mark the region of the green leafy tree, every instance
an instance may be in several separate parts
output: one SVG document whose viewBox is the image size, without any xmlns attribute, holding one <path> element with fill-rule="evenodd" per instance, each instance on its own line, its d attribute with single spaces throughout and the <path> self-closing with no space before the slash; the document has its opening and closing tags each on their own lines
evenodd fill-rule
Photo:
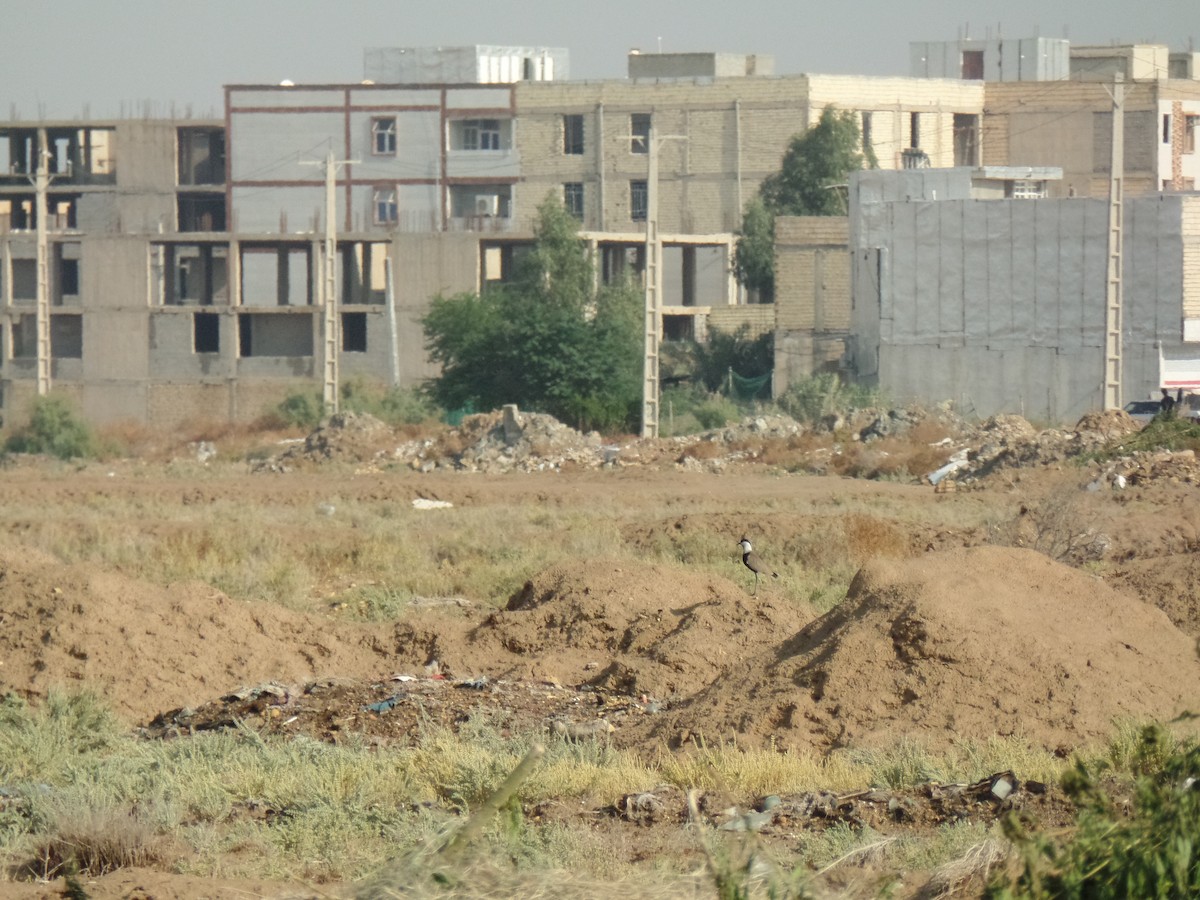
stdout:
<svg viewBox="0 0 1200 900">
<path fill-rule="evenodd" d="M 533 251 L 521 257 L 512 281 L 479 294 L 436 296 L 422 322 L 430 355 L 441 367 L 441 374 L 430 382 L 431 395 L 445 408 L 493 409 L 508 402 L 550 414 L 583 428 L 615 429 L 636 424 L 641 398 L 641 296 L 629 283 L 595 289 L 595 265 L 578 235 L 578 223 L 552 195 L 539 207 Z"/>
<path fill-rule="evenodd" d="M 839 187 L 847 183 L 850 173 L 863 167 L 864 157 L 860 150 L 861 133 L 857 117 L 852 111 L 839 111 L 830 105 L 823 110 L 817 124 L 793 138 L 783 158 L 780 171 L 767 177 L 760 186 L 758 196 L 747 205 L 735 253 L 735 270 L 739 280 L 748 287 L 758 290 L 765 299 L 772 299 L 774 290 L 774 219 L 780 215 L 830 216 L 846 214 L 845 192 Z M 874 165 L 873 154 L 868 154 L 867 163 Z"/>
</svg>

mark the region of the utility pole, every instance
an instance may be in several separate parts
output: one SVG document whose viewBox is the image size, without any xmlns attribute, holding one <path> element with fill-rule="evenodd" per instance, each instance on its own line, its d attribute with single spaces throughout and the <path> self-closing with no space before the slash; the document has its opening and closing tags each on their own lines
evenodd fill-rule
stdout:
<svg viewBox="0 0 1200 900">
<path fill-rule="evenodd" d="M 357 163 L 359 160 L 335 160 L 331 149 L 324 161 L 303 161 L 301 165 L 323 165 L 325 169 L 325 234 L 321 266 L 322 275 L 319 301 L 323 308 L 322 350 L 323 384 L 323 402 L 326 415 L 337 414 L 340 405 L 339 372 L 340 340 L 340 322 L 337 292 L 336 226 L 336 172 L 338 167 Z"/>
<path fill-rule="evenodd" d="M 1105 86 L 1113 101 L 1111 137 L 1112 144 L 1110 163 L 1106 296 L 1104 409 L 1122 409 L 1123 362 L 1122 281 L 1124 141 L 1124 93 L 1123 74 L 1117 73 L 1111 89 Z"/>
<path fill-rule="evenodd" d="M 36 175 L 30 178 L 36 189 L 36 265 L 37 273 L 36 296 L 36 348 L 37 392 L 39 396 L 46 396 L 51 390 L 51 357 L 49 291 L 48 203 L 47 198 L 48 187 L 51 180 L 49 172 L 49 153 L 45 128 L 38 131 L 38 164 Z"/>
<path fill-rule="evenodd" d="M 685 135 L 667 135 L 657 136 L 652 122 L 647 139 L 648 164 L 645 256 L 644 349 L 643 384 L 642 437 L 658 437 L 660 415 L 659 350 L 662 326 L 661 310 L 662 276 L 661 264 L 662 244 L 659 233 L 658 212 L 659 150 L 661 142 L 668 140 L 687 140 Z"/>
</svg>

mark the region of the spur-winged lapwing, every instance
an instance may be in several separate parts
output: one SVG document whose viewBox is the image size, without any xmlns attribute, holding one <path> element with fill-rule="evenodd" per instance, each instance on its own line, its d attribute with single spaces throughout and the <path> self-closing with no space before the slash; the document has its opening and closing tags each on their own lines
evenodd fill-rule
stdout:
<svg viewBox="0 0 1200 900">
<path fill-rule="evenodd" d="M 755 581 L 753 595 L 756 595 L 760 575 L 768 575 L 774 578 L 778 578 L 778 574 L 769 568 L 765 564 L 753 550 L 749 539 L 744 537 L 738 542 L 742 552 L 742 560 L 745 566 L 754 573 Z"/>
</svg>

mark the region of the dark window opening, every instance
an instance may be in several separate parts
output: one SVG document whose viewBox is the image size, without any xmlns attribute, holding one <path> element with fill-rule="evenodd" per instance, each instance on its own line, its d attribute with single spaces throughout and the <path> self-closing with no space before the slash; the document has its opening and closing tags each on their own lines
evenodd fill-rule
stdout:
<svg viewBox="0 0 1200 900">
<path fill-rule="evenodd" d="M 77 315 L 51 315 L 50 320 L 50 352 L 52 358 L 61 359 L 82 359 L 82 317 Z"/>
<path fill-rule="evenodd" d="M 979 164 L 978 144 L 979 116 L 974 114 L 953 114 L 954 166 L 966 166 L 973 167 Z"/>
<path fill-rule="evenodd" d="M 156 301 L 165 305 L 185 305 L 196 304 L 205 306 L 228 302 L 228 247 L 224 245 L 204 244 L 168 244 L 155 248 L 153 257 L 161 273 L 155 279 Z"/>
<path fill-rule="evenodd" d="M 397 191 L 392 188 L 377 188 L 373 190 L 372 203 L 374 225 L 395 225 L 398 220 L 398 210 Z"/>
<path fill-rule="evenodd" d="M 645 221 L 648 213 L 648 186 L 646 180 L 632 180 L 630 184 L 630 216 L 632 221 Z"/>
<path fill-rule="evenodd" d="M 690 315 L 663 315 L 663 340 L 668 341 L 695 341 L 695 317 Z"/>
<path fill-rule="evenodd" d="M 984 54 L 982 50 L 962 50 L 961 77 L 965 80 L 984 80 Z"/>
<path fill-rule="evenodd" d="M 564 114 L 563 119 L 563 154 L 568 155 L 582 155 L 584 151 L 584 117 L 580 114 Z"/>
<path fill-rule="evenodd" d="M 630 152 L 636 154 L 645 154 L 649 152 L 649 143 L 652 119 L 650 113 L 632 113 L 630 117 L 631 141 Z"/>
<path fill-rule="evenodd" d="M 644 271 L 645 249 L 644 244 L 605 244 L 600 247 L 602 282 L 606 285 L 618 284 L 624 281 L 634 281 Z"/>
<path fill-rule="evenodd" d="M 187 194 L 178 196 L 177 207 L 178 230 L 182 232 L 221 232 L 226 230 L 226 207 L 224 194 Z"/>
<path fill-rule="evenodd" d="M 226 151 L 224 130 L 219 129 L 196 127 L 180 127 L 177 132 L 178 152 L 178 184 L 183 185 L 208 185 L 223 184 L 225 180 L 225 159 Z"/>
<path fill-rule="evenodd" d="M 341 316 L 342 352 L 356 352 L 365 353 L 367 349 L 367 314 L 363 312 L 345 312 Z"/>
<path fill-rule="evenodd" d="M 12 359 L 24 359 L 37 358 L 37 319 L 35 314 L 25 314 L 13 321 L 11 337 L 12 343 Z"/>
<path fill-rule="evenodd" d="M 37 300 L 37 263 L 35 259 L 22 258 L 18 259 L 14 258 L 11 262 L 12 280 L 12 298 L 14 302 L 33 301 Z"/>
<path fill-rule="evenodd" d="M 910 115 L 910 142 L 909 147 L 915 149 L 920 148 L 920 113 L 912 112 Z"/>
<path fill-rule="evenodd" d="M 372 154 L 377 155 L 395 155 L 397 146 L 397 121 L 395 117 L 379 117 L 371 119 L 372 137 Z"/>
<path fill-rule="evenodd" d="M 563 184 L 563 192 L 564 206 L 567 212 L 575 218 L 582 221 L 584 217 L 584 185 L 579 182 L 572 182 Z"/>
<path fill-rule="evenodd" d="M 386 302 L 387 284 L 387 271 L 386 266 L 388 245 L 380 242 L 346 242 L 338 244 L 339 260 L 341 271 L 341 295 L 343 304 L 382 304 Z"/>
<path fill-rule="evenodd" d="M 194 353 L 220 353 L 220 316 L 216 313 L 199 313 L 193 313 L 194 341 Z"/>
<path fill-rule="evenodd" d="M 864 153 L 868 152 L 873 146 L 872 125 L 872 113 L 864 110 L 861 114 L 861 145 Z"/>
<path fill-rule="evenodd" d="M 1162 117 L 1162 142 L 1165 144 L 1169 144 L 1171 140 L 1171 134 L 1170 123 L 1171 119 L 1170 114 L 1164 114 Z"/>
</svg>

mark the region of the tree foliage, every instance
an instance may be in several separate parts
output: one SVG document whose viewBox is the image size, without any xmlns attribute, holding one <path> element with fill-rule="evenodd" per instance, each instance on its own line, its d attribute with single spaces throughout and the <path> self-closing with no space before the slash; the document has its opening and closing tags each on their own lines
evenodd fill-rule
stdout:
<svg viewBox="0 0 1200 900">
<path fill-rule="evenodd" d="M 697 374 L 706 389 L 713 392 L 720 390 L 726 383 L 728 375 L 731 371 L 742 379 L 754 379 L 771 374 L 774 364 L 774 333 L 770 332 L 751 338 L 749 326 L 744 324 L 731 333 L 715 328 L 711 329 L 707 343 L 695 345 L 694 352 Z"/>
<path fill-rule="evenodd" d="M 539 206 L 533 250 L 519 259 L 513 280 L 482 293 L 435 297 L 423 322 L 427 348 L 442 373 L 429 384 L 432 395 L 445 408 L 493 409 L 507 403 L 550 414 L 581 428 L 615 429 L 635 425 L 640 410 L 642 353 L 641 296 L 629 283 L 595 289 L 595 264 L 578 237 L 578 223 L 552 195 Z"/>
<path fill-rule="evenodd" d="M 62 459 L 87 458 L 95 456 L 98 451 L 97 442 L 90 428 L 76 413 L 65 398 L 55 393 L 35 398 L 29 423 L 10 437 L 6 443 L 6 448 L 12 452 L 39 453 L 50 455 Z"/>
<path fill-rule="evenodd" d="M 779 215 L 829 216 L 846 214 L 846 192 L 840 187 L 847 183 L 851 172 L 862 169 L 864 158 L 859 148 L 861 133 L 857 117 L 852 111 L 839 111 L 830 105 L 823 110 L 817 124 L 793 138 L 783 158 L 780 171 L 767 177 L 760 186 L 758 195 L 747 205 L 736 250 L 735 267 L 738 278 L 748 287 L 757 289 L 768 298 L 773 297 L 774 279 L 774 218 Z"/>
</svg>

